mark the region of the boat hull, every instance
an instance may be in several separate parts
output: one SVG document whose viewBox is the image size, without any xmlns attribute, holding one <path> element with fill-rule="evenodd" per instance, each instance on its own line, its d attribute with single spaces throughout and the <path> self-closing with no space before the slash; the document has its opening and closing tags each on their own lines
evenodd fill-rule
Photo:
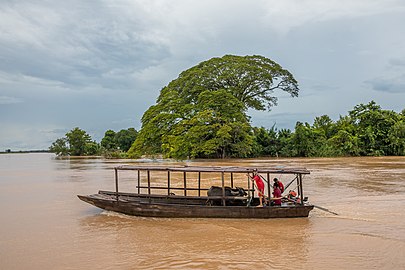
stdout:
<svg viewBox="0 0 405 270">
<path fill-rule="evenodd" d="M 187 201 L 174 200 L 168 201 L 161 196 L 160 201 L 156 198 L 137 197 L 136 195 L 128 196 L 117 196 L 113 194 L 106 194 L 101 192 L 98 194 L 84 196 L 78 195 L 80 199 L 95 206 L 109 211 L 113 211 L 129 215 L 147 217 L 183 218 L 259 218 L 263 219 L 270 218 L 281 218 L 308 217 L 309 213 L 313 208 L 313 205 L 289 205 L 265 207 L 243 206 L 208 206 L 203 198 L 194 200 L 190 199 Z"/>
</svg>

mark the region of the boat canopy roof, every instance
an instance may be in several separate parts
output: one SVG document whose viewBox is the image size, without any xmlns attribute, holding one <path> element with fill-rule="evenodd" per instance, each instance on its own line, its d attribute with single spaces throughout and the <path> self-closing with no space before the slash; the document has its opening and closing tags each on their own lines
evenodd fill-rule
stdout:
<svg viewBox="0 0 405 270">
<path fill-rule="evenodd" d="M 277 167 L 254 167 L 224 166 L 145 166 L 123 165 L 115 167 L 115 169 L 120 170 L 131 170 L 162 171 L 185 172 L 214 172 L 237 173 L 251 173 L 255 171 L 258 173 L 266 173 L 289 174 L 310 174 L 310 171 L 305 168 L 299 168 Z"/>
</svg>

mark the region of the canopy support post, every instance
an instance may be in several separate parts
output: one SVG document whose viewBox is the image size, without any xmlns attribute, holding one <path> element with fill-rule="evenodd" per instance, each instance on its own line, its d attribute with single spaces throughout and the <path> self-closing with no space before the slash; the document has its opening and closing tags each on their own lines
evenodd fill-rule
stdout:
<svg viewBox="0 0 405 270">
<path fill-rule="evenodd" d="M 225 206 L 226 206 L 225 195 L 225 184 L 224 173 L 223 170 L 221 174 L 222 186 L 222 205 Z"/>
<path fill-rule="evenodd" d="M 137 186 L 138 194 L 140 194 L 140 170 L 137 170 Z"/>
<path fill-rule="evenodd" d="M 304 203 L 303 187 L 302 184 L 302 174 L 298 174 L 299 182 L 300 197 L 301 199 L 300 204 L 303 205 Z"/>
<path fill-rule="evenodd" d="M 230 177 L 231 184 L 231 188 L 234 188 L 234 183 L 233 174 L 232 171 L 230 176 L 231 178 Z"/>
<path fill-rule="evenodd" d="M 151 193 L 151 189 L 150 176 L 150 172 L 151 171 L 147 170 L 147 174 L 148 188 L 148 195 L 152 194 Z"/>
<path fill-rule="evenodd" d="M 168 185 L 167 183 L 168 187 L 168 195 L 170 195 L 170 170 L 168 170 L 167 173 L 167 177 Z"/>
<path fill-rule="evenodd" d="M 115 179 L 116 195 L 116 199 L 118 203 L 119 198 L 118 189 L 119 191 L 118 184 L 118 169 L 116 168 L 114 168 L 115 172 Z"/>
<path fill-rule="evenodd" d="M 201 196 L 201 193 L 200 195 L 201 191 L 201 172 L 198 172 L 198 196 Z"/>
<path fill-rule="evenodd" d="M 183 174 L 184 188 L 184 196 L 187 196 L 187 182 L 186 177 L 186 173 L 184 170 Z"/>
<path fill-rule="evenodd" d="M 271 198 L 271 189 L 270 184 L 271 186 L 270 182 L 271 184 L 270 179 L 270 174 L 268 171 L 267 176 L 267 180 L 268 194 L 268 198 Z M 269 200 L 269 204 L 270 206 L 270 202 Z"/>
</svg>

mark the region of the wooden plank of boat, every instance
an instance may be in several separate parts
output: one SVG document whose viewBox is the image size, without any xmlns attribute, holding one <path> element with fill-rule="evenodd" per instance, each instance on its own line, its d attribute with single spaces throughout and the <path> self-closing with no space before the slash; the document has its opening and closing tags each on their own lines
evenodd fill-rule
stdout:
<svg viewBox="0 0 405 270">
<path fill-rule="evenodd" d="M 146 201 L 126 201 L 121 199 L 117 201 L 115 196 L 109 196 L 102 194 L 96 194 L 87 196 L 78 195 L 79 199 L 106 210 L 118 212 L 125 214 L 138 216 L 151 217 L 182 218 L 279 218 L 302 217 L 307 217 L 309 213 L 314 207 L 311 205 L 293 205 L 266 207 L 230 206 L 214 206 L 200 205 L 182 204 L 160 203 L 150 203 Z"/>
</svg>

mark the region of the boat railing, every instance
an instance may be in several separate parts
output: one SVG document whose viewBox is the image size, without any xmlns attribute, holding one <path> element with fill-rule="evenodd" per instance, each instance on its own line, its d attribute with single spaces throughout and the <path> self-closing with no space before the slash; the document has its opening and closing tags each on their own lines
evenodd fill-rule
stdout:
<svg viewBox="0 0 405 270">
<path fill-rule="evenodd" d="M 151 187 L 145 186 L 136 186 L 136 188 L 145 189 L 151 188 L 149 189 L 153 190 L 151 189 L 162 190 L 184 190 L 184 188 L 182 187 L 170 187 L 170 188 L 163 186 L 149 186 Z M 206 188 L 193 188 L 187 187 L 186 190 L 191 191 L 207 191 L 210 189 Z"/>
<path fill-rule="evenodd" d="M 221 167 L 177 167 L 139 166 L 120 166 L 115 168 L 115 192 L 117 202 L 120 196 L 118 171 L 121 170 L 129 170 L 137 172 L 137 183 L 136 187 L 137 191 L 137 196 L 143 196 L 151 198 L 155 195 L 152 190 L 167 190 L 166 194 L 156 194 L 156 196 L 167 196 L 168 199 L 172 196 L 188 198 L 199 198 L 204 199 L 209 197 L 202 195 L 202 192 L 210 190 L 209 188 L 201 184 L 202 180 L 202 173 L 220 173 L 217 186 L 223 189 L 221 196 L 209 196 L 210 199 L 221 199 L 225 207 L 227 199 L 246 199 L 250 202 L 255 197 L 255 188 L 247 176 L 243 188 L 247 193 L 247 197 L 239 196 L 226 196 L 225 189 L 229 184 L 226 184 L 225 175 L 229 175 L 228 179 L 230 188 L 234 188 L 234 176 L 244 174 L 256 172 L 267 175 L 267 179 L 263 179 L 267 182 L 267 191 L 270 196 L 270 174 L 291 174 L 295 176 L 294 180 L 297 183 L 298 193 L 301 198 L 301 204 L 303 203 L 302 174 L 310 174 L 306 169 L 275 169 L 261 168 Z M 153 187 L 151 172 L 167 172 L 166 176 L 167 186 L 158 185 Z M 189 186 L 187 173 L 197 173 L 196 184 Z M 183 177 L 178 178 L 173 181 L 171 173 L 182 173 Z M 172 192 L 176 190 L 183 191 L 183 195 L 176 195 Z M 141 171 L 143 176 L 143 180 L 141 180 Z M 174 185 L 175 180 L 177 184 Z"/>
<path fill-rule="evenodd" d="M 185 189 L 182 187 L 171 187 L 169 188 L 165 186 L 149 186 L 151 187 L 145 186 L 136 186 L 136 188 L 145 189 L 149 189 L 149 187 L 152 191 L 153 189 L 160 190 L 180 190 L 185 191 L 183 190 L 190 191 L 207 191 L 210 189 L 208 188 L 196 188 L 188 187 Z M 256 190 L 254 189 L 243 189 L 246 191 L 250 191 L 252 192 Z"/>
<path fill-rule="evenodd" d="M 132 197 L 157 198 L 166 198 L 187 199 L 199 199 L 203 200 L 214 199 L 221 199 L 224 197 L 222 196 L 196 196 L 186 195 L 188 196 L 172 194 L 168 195 L 154 194 L 138 194 L 122 192 L 120 192 L 117 194 L 121 197 Z M 246 200 L 248 198 L 245 196 L 225 196 L 226 199 Z M 100 190 L 98 194 L 111 195 L 116 195 L 116 192 L 110 191 L 104 191 Z"/>
</svg>

